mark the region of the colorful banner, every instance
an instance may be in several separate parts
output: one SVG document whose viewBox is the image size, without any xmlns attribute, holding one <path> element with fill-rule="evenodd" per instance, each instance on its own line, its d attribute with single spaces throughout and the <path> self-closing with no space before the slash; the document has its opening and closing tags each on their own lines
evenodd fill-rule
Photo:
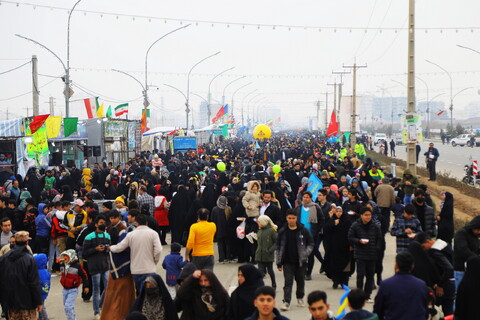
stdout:
<svg viewBox="0 0 480 320">
<path fill-rule="evenodd" d="M 318 194 L 318 190 L 320 190 L 323 186 L 323 184 L 321 180 L 315 174 L 311 173 L 309 177 L 307 188 L 307 192 L 308 191 L 312 193 L 312 201 L 315 202 L 317 198 Z"/>
<path fill-rule="evenodd" d="M 58 116 L 55 116 L 47 118 L 46 123 L 47 135 L 48 139 L 50 139 L 55 138 L 59 136 L 61 127 L 62 117 Z"/>
<path fill-rule="evenodd" d="M 48 146 L 47 131 L 45 127 L 46 126 L 41 126 L 33 135 L 33 142 L 28 144 L 27 145 L 27 152 L 29 157 L 33 159 L 37 159 L 37 155 L 39 154 L 41 155 L 48 154 L 49 151 Z M 32 136 L 29 128 L 27 131 L 27 136 Z"/>
<path fill-rule="evenodd" d="M 105 123 L 105 134 L 104 132 L 105 137 L 122 137 L 126 135 L 127 133 L 127 122 L 123 121 L 114 120 L 110 120 L 106 122 Z"/>
<path fill-rule="evenodd" d="M 64 118 L 64 137 L 66 138 L 70 136 L 72 134 L 78 131 L 78 118 Z"/>
</svg>

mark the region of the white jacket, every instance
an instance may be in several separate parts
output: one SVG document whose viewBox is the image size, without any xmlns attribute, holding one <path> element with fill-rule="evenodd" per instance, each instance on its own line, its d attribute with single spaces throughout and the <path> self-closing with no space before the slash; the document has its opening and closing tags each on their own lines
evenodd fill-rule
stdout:
<svg viewBox="0 0 480 320">
<path fill-rule="evenodd" d="M 162 248 L 159 237 L 157 232 L 144 225 L 140 225 L 133 231 L 127 234 L 127 236 L 119 243 L 110 247 L 111 252 L 118 253 L 124 251 L 128 246 L 131 250 L 130 258 L 131 262 L 130 263 L 131 273 L 134 275 L 152 273 L 156 273 L 157 269 L 157 265 L 160 261 Z"/>
</svg>

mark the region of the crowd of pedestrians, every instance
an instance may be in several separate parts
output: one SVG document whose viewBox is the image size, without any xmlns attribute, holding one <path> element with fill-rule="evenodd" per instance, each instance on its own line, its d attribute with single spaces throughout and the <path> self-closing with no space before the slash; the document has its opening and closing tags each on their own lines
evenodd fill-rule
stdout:
<svg viewBox="0 0 480 320">
<path fill-rule="evenodd" d="M 370 140 L 362 136 L 353 148 L 303 132 L 297 134 L 280 134 L 261 145 L 237 139 L 202 146 L 197 150 L 173 154 L 169 151 L 143 152 L 124 164 L 86 162 L 83 169 L 60 167 L 45 169 L 31 168 L 25 177 L 10 175 L 4 177 L 0 200 L 1 246 L 0 255 L 0 296 L 4 316 L 13 319 L 48 319 L 45 307 L 51 275 L 60 277 L 65 314 L 68 320 L 75 320 L 75 301 L 79 293 L 84 301 L 92 300 L 92 314 L 94 319 L 229 319 L 285 319 L 293 303 L 300 307 L 306 307 L 314 320 L 335 319 L 324 291 L 305 292 L 305 281 L 312 281 L 312 273 L 316 270 L 332 280 L 332 289 L 355 287 L 348 295 L 349 312 L 344 319 L 426 319 L 439 310 L 460 320 L 475 319 L 475 302 L 480 299 L 474 285 L 479 283 L 479 251 L 480 217 L 476 217 L 459 231 L 454 232 L 454 199 L 450 192 L 440 194 L 441 203 L 435 203 L 424 184 L 407 168 L 400 179 L 384 173 L 380 165 L 365 156 Z M 238 287 L 230 295 L 214 273 L 216 263 L 238 265 Z M 396 238 L 395 276 L 384 280 L 382 275 L 387 233 Z M 277 269 L 284 276 L 282 299 L 277 298 Z M 320 188 L 313 189 L 309 179 L 313 177 L 322 183 Z M 160 264 L 167 272 L 163 280 L 157 273 Z M 374 303 L 372 313 L 363 309 L 366 303 Z M 169 238 L 170 252 L 161 259 Z M 433 161 L 438 156 L 429 151 L 427 157 Z M 353 286 L 349 280 L 355 273 L 356 278 Z"/>
</svg>

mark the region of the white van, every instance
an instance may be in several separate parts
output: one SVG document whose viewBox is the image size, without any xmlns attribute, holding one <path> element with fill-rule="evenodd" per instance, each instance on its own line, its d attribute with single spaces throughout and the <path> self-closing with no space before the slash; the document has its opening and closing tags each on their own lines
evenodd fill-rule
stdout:
<svg viewBox="0 0 480 320">
<path fill-rule="evenodd" d="M 387 141 L 387 137 L 386 134 L 382 133 L 377 133 L 376 135 L 375 133 L 374 140 L 374 145 L 376 145 L 380 142 L 382 142 Z"/>
</svg>

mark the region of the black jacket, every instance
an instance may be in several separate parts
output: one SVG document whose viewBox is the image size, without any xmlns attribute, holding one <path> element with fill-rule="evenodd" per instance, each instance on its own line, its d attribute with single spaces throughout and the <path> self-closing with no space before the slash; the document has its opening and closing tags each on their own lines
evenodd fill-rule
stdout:
<svg viewBox="0 0 480 320">
<path fill-rule="evenodd" d="M 270 202 L 270 204 L 266 210 L 265 211 L 265 215 L 266 215 L 272 220 L 274 224 L 281 228 L 285 222 L 285 218 L 282 214 L 280 208 L 272 202 Z"/>
<path fill-rule="evenodd" d="M 366 224 L 359 220 L 354 222 L 350 228 L 348 234 L 348 239 L 350 244 L 354 246 L 354 255 L 355 259 L 368 260 L 377 260 L 377 250 L 381 247 L 382 241 L 382 234 L 379 226 L 372 221 Z M 365 244 L 360 243 L 360 239 L 367 239 L 370 241 Z"/>
<path fill-rule="evenodd" d="M 103 273 L 109 270 L 109 255 L 107 246 L 111 244 L 110 236 L 107 232 L 99 233 L 95 231 L 87 235 L 83 243 L 83 258 L 88 261 L 88 267 L 90 274 L 94 274 Z M 97 251 L 95 247 L 102 245 L 106 247 L 104 251 Z"/>
<path fill-rule="evenodd" d="M 468 259 L 479 254 L 480 246 L 478 236 L 473 235 L 472 229 L 480 229 L 480 216 L 476 216 L 471 222 L 469 222 L 466 226 L 462 228 L 455 234 L 454 239 L 454 252 L 453 256 L 454 264 L 454 270 L 459 271 L 465 271 L 465 264 Z"/>
<path fill-rule="evenodd" d="M 29 252 L 25 246 L 17 246 L 0 258 L 0 289 L 2 306 L 7 306 L 9 310 L 32 310 L 43 303 L 41 295 L 41 286 L 37 266 L 35 259 Z"/>
<path fill-rule="evenodd" d="M 297 223 L 297 232 L 296 236 L 297 244 L 297 248 L 299 259 L 300 266 L 307 262 L 307 258 L 313 250 L 314 244 L 313 238 L 309 231 L 300 223 Z M 277 240 L 276 259 L 277 267 L 281 267 L 284 263 L 285 254 L 287 237 L 286 232 L 288 228 L 288 225 L 286 225 L 281 229 L 279 231 Z"/>
</svg>

